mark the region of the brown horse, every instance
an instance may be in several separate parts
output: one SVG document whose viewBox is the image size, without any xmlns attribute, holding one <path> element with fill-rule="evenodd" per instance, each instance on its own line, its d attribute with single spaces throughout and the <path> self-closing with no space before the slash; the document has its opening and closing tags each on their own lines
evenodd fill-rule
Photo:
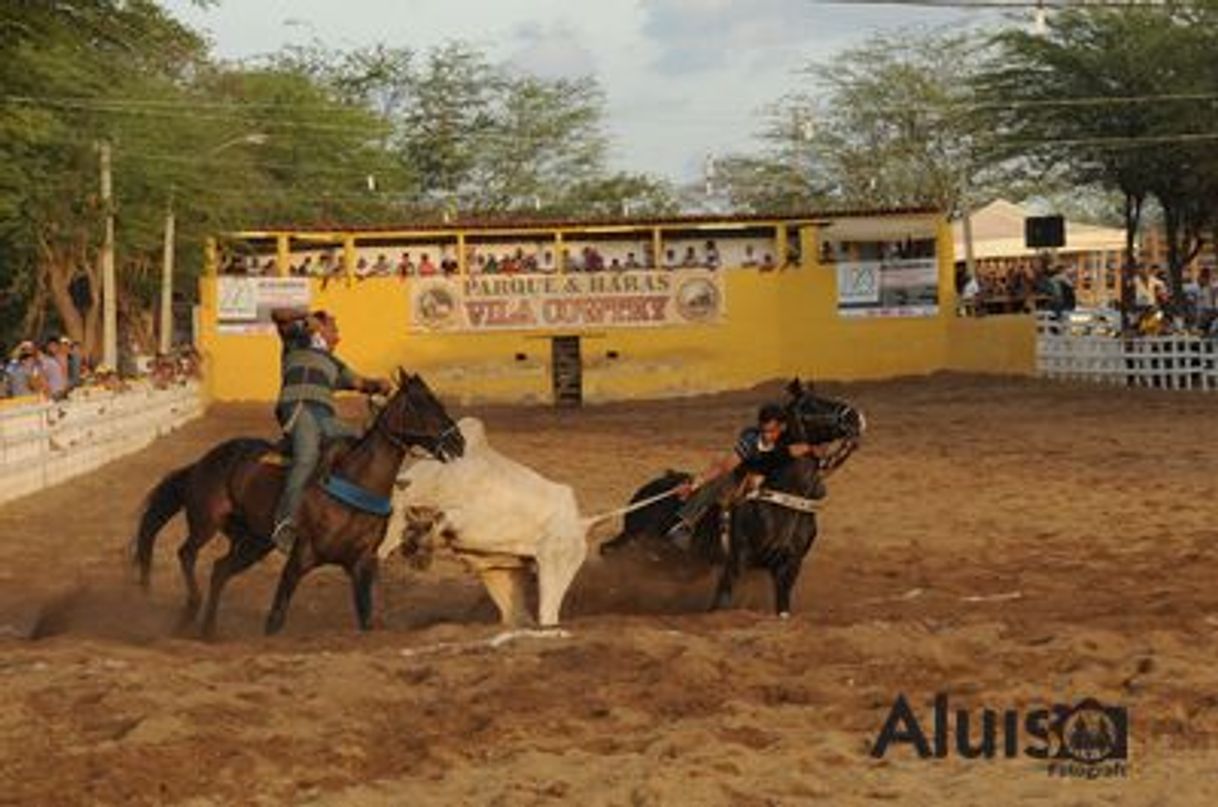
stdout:
<svg viewBox="0 0 1218 807">
<path fill-rule="evenodd" d="M 339 502 L 318 484 L 318 478 L 330 471 L 378 496 L 388 498 L 407 452 L 418 446 L 444 462 L 463 454 L 464 440 L 452 419 L 421 378 L 398 371 L 398 388 L 363 437 L 319 462 L 319 472 L 307 490 L 299 513 L 297 539 L 285 565 L 265 628 L 268 635 L 281 630 L 293 592 L 301 579 L 315 567 L 326 564 L 342 565 L 351 579 L 359 627 L 365 631 L 372 626 L 372 586 L 377 572 L 377 548 L 383 539 L 387 518 Z M 284 469 L 263 461 L 275 448 L 262 439 L 236 438 L 214 448 L 197 462 L 169 473 L 147 497 L 133 548 L 134 562 L 139 568 L 141 586 L 148 589 L 155 536 L 179 510 L 185 509 L 189 535 L 177 551 L 188 592 L 180 627 L 193 626 L 202 598 L 194 573 L 198 552 L 219 530 L 230 539 L 229 551 L 214 563 L 202 629 L 204 638 L 214 637 L 219 596 L 228 580 L 265 557 L 274 547 L 270 540 L 275 506 L 286 476 Z"/>
</svg>

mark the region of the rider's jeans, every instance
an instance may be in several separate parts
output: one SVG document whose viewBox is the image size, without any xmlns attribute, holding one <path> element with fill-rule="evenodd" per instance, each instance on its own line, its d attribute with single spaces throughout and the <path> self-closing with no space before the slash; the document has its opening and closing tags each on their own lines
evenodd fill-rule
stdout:
<svg viewBox="0 0 1218 807">
<path fill-rule="evenodd" d="M 305 402 L 299 405 L 299 410 L 293 405 L 282 407 L 276 413 L 281 423 L 291 423 L 290 435 L 292 448 L 291 466 L 275 514 L 276 525 L 286 518 L 295 519 L 305 489 L 320 459 L 323 439 L 357 436 L 355 430 L 345 424 L 323 405 Z"/>
<path fill-rule="evenodd" d="M 735 471 L 724 473 L 713 479 L 706 482 L 696 489 L 682 505 L 677 514 L 680 520 L 691 529 L 697 524 L 709 508 L 729 495 L 740 483 L 740 478 Z"/>
</svg>

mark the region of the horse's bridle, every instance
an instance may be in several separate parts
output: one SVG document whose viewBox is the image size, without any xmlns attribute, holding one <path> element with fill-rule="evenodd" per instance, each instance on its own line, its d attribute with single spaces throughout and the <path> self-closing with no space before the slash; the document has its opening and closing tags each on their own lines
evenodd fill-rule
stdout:
<svg viewBox="0 0 1218 807">
<path fill-rule="evenodd" d="M 847 429 L 842 422 L 848 412 L 855 411 L 847 404 L 835 402 L 840 408 L 835 416 L 835 424 L 840 430 L 849 432 L 846 437 L 839 438 L 839 444 L 825 457 L 820 458 L 820 469 L 824 476 L 841 466 L 859 446 L 861 435 L 854 429 Z M 790 403 L 790 413 L 795 422 L 794 435 L 799 442 L 809 441 L 804 421 L 804 414 L 802 408 L 805 393 L 802 393 Z"/>
<path fill-rule="evenodd" d="M 422 447 L 430 453 L 437 456 L 447 438 L 454 433 L 459 432 L 458 426 L 454 423 L 442 431 L 435 437 L 421 432 L 407 431 L 400 435 L 393 432 L 385 422 L 384 411 L 374 420 L 374 429 L 384 438 L 403 453 L 409 453 L 416 446 Z M 408 414 L 415 414 L 417 410 L 409 398 L 408 393 L 403 392 Z"/>
</svg>

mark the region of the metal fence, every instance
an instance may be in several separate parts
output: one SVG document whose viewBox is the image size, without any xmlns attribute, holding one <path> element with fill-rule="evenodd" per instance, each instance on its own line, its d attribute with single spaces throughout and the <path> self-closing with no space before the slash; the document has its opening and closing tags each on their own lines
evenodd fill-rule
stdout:
<svg viewBox="0 0 1218 807">
<path fill-rule="evenodd" d="M 1218 342 L 1211 338 L 1186 334 L 1155 336 L 1122 337 L 1113 332 L 1105 318 L 1085 322 L 1077 318 L 1060 320 L 1046 313 L 1037 318 L 1037 370 L 1041 377 L 1088 381 L 1126 386 L 1164 389 L 1218 391 Z"/>
<path fill-rule="evenodd" d="M 90 471 L 106 463 L 144 447 L 155 439 L 201 414 L 202 408 L 199 385 L 192 383 L 163 390 L 141 388 L 122 392 L 86 391 L 69 401 L 16 404 L 0 409 L 0 502 L 8 501 Z"/>
</svg>

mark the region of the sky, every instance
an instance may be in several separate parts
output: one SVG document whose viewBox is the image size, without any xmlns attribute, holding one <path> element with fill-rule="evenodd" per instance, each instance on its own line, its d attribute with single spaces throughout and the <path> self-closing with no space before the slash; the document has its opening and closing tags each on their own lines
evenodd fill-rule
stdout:
<svg viewBox="0 0 1218 807">
<path fill-rule="evenodd" d="M 708 156 L 758 150 L 763 107 L 800 85 L 799 69 L 811 61 L 823 61 L 872 34 L 914 26 L 960 26 L 978 23 L 980 11 L 810 0 L 474 0 L 221 0 L 202 10 L 187 0 L 163 0 L 162 4 L 177 17 L 208 36 L 219 58 L 244 59 L 317 40 L 329 48 L 351 49 L 380 43 L 426 50 L 458 38 L 482 48 L 490 58 L 546 78 L 595 75 L 606 94 L 606 120 L 611 140 L 610 162 L 614 169 L 652 173 L 683 183 L 701 175 Z"/>
</svg>

